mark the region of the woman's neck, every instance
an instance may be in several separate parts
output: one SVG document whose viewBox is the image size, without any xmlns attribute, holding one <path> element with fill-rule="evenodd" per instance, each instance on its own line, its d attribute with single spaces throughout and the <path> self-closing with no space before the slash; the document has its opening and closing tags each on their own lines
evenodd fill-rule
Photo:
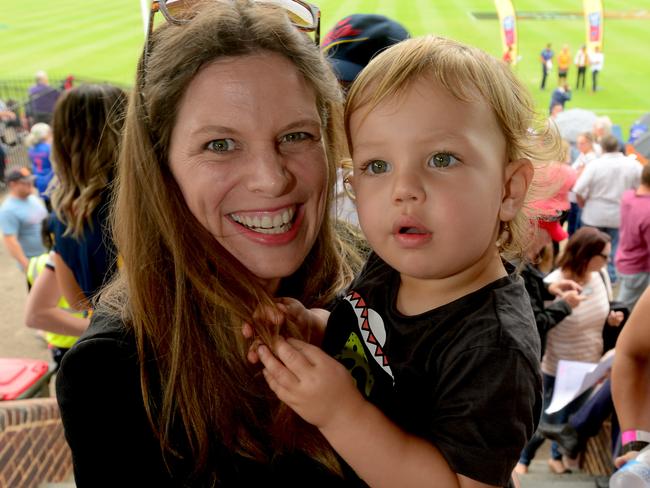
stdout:
<svg viewBox="0 0 650 488">
<path fill-rule="evenodd" d="M 280 286 L 281 278 L 276 278 L 270 279 L 258 278 L 258 280 L 267 293 L 272 296 L 275 296 Z"/>
</svg>

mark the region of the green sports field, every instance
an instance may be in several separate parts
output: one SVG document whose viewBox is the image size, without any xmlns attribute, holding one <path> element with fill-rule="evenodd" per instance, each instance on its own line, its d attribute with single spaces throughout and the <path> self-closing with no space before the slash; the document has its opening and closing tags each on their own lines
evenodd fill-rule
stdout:
<svg viewBox="0 0 650 488">
<path fill-rule="evenodd" d="M 70 73 L 82 78 L 131 84 L 136 60 L 144 39 L 139 0 L 0 0 L 0 79 L 29 78 L 39 69 L 45 69 L 53 77 L 62 77 Z M 576 92 L 566 108 L 579 107 L 592 109 L 601 115 L 608 115 L 627 132 L 631 123 L 650 109 L 650 0 L 605 0 L 605 65 L 599 79 L 602 90 L 592 95 L 590 91 Z M 379 13 L 398 19 L 415 35 L 433 33 L 447 36 L 478 46 L 500 58 L 501 52 L 498 20 L 478 20 L 472 13 L 494 13 L 494 2 L 484 0 L 323 0 L 319 2 L 323 15 L 323 32 L 327 31 L 336 21 L 350 13 Z M 541 68 L 538 61 L 539 53 L 547 42 L 552 42 L 556 53 L 563 44 L 569 44 L 573 54 L 585 38 L 583 18 L 566 19 L 548 18 L 541 20 L 520 19 L 518 23 L 521 60 L 514 69 L 530 88 L 542 113 L 547 110 L 554 77 L 544 93 L 538 89 Z M 581 12 L 581 0 L 515 0 L 514 4 L 518 12 Z M 574 84 L 575 70 L 569 74 L 569 83 Z M 645 10 L 645 18 L 637 14 Z"/>
</svg>

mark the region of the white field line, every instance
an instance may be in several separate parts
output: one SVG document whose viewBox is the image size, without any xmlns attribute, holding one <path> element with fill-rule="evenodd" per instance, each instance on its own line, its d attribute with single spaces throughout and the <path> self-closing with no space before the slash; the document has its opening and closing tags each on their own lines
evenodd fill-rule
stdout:
<svg viewBox="0 0 650 488">
<path fill-rule="evenodd" d="M 587 110 L 595 112 L 608 112 L 613 113 L 628 114 L 645 113 L 650 112 L 650 108 L 646 109 L 632 109 L 598 108 L 588 108 Z"/>
</svg>

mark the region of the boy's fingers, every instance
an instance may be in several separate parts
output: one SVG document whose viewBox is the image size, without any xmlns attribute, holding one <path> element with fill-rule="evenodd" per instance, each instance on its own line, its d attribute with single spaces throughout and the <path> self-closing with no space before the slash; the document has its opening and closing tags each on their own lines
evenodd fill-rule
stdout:
<svg viewBox="0 0 650 488">
<path fill-rule="evenodd" d="M 285 313 L 289 316 L 295 319 L 300 317 L 305 311 L 305 308 L 300 301 L 287 297 L 283 297 L 278 300 L 278 307 Z"/>
<path fill-rule="evenodd" d="M 322 356 L 326 354 L 318 347 L 303 341 L 293 338 L 287 339 L 288 344 L 296 350 L 299 351 L 306 360 L 310 365 L 314 365 Z"/>
<path fill-rule="evenodd" d="M 266 344 L 261 344 L 257 349 L 257 353 L 261 362 L 264 366 L 267 373 L 274 377 L 275 380 L 280 384 L 285 386 L 293 384 L 299 381 L 296 375 L 292 372 L 291 367 L 284 365 L 281 356 L 276 357 Z"/>
<path fill-rule="evenodd" d="M 247 359 L 250 363 L 255 364 L 257 364 L 260 360 L 259 356 L 256 351 L 256 350 L 251 348 L 247 353 Z"/>
<path fill-rule="evenodd" d="M 244 337 L 249 339 L 252 338 L 254 333 L 253 328 L 249 323 L 243 323 L 242 328 L 242 334 Z"/>
<path fill-rule="evenodd" d="M 281 325 L 284 321 L 284 315 L 276 306 L 260 305 L 255 310 L 253 313 L 253 317 L 254 321 L 264 323 L 270 323 L 277 326 Z"/>
<path fill-rule="evenodd" d="M 303 353 L 303 347 L 300 345 L 308 345 L 305 343 L 291 338 L 291 343 L 287 342 L 283 337 L 278 337 L 274 343 L 273 350 L 277 356 L 287 368 L 294 372 L 299 371 L 312 366 L 312 364 Z"/>
<path fill-rule="evenodd" d="M 257 352 L 258 347 L 262 344 L 259 338 L 257 338 L 253 340 L 252 344 L 251 344 L 247 353 L 247 357 L 248 361 L 254 364 L 258 363 L 260 360 L 259 356 Z"/>
</svg>

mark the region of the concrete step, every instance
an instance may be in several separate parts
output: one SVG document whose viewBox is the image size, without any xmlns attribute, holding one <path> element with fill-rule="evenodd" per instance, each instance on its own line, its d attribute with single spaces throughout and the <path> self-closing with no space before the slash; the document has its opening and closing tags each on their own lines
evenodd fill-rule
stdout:
<svg viewBox="0 0 650 488">
<path fill-rule="evenodd" d="M 74 477 L 72 475 L 67 479 L 60 482 L 45 482 L 40 484 L 38 488 L 77 488 L 74 481 Z"/>
<path fill-rule="evenodd" d="M 528 474 L 518 476 L 521 482 L 522 488 L 596 488 L 596 477 L 577 471 L 559 475 L 550 471 L 546 459 L 534 459 L 530 465 Z"/>
</svg>

